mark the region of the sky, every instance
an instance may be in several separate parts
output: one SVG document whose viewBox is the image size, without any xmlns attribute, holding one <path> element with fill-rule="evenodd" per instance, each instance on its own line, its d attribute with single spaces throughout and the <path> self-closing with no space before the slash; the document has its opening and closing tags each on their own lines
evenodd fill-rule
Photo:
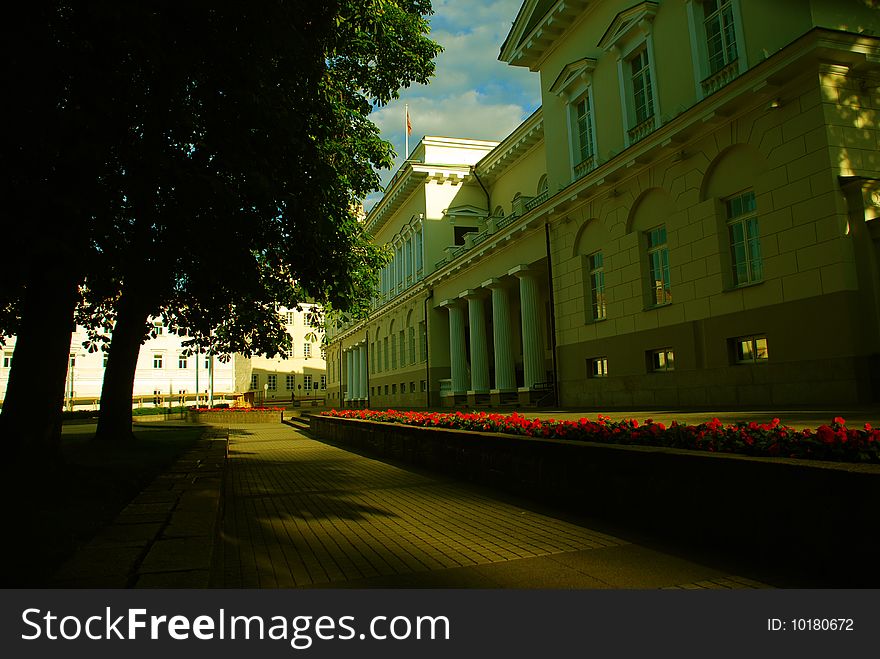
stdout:
<svg viewBox="0 0 880 659">
<path fill-rule="evenodd" d="M 500 140 L 507 136 L 540 105 L 539 75 L 523 67 L 514 67 L 498 60 L 501 46 L 521 5 L 521 0 L 433 0 L 434 15 L 430 17 L 432 38 L 444 47 L 436 62 L 436 73 L 429 85 L 414 85 L 402 91 L 399 99 L 373 111 L 370 118 L 380 128 L 383 138 L 393 144 L 397 156 L 393 170 L 381 170 L 383 188 L 404 160 L 405 127 L 404 105 L 408 103 L 412 130 L 409 143 L 410 152 L 424 135 L 493 140 Z M 374 193 L 364 201 L 367 212 L 380 197 L 382 193 Z"/>
</svg>

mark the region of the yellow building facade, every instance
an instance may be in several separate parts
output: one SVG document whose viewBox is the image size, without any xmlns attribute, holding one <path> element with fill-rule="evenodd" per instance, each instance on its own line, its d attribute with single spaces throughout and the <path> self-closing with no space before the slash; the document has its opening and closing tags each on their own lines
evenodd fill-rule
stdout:
<svg viewBox="0 0 880 659">
<path fill-rule="evenodd" d="M 569 407 L 605 408 L 848 405 L 880 401 L 880 134 L 877 129 L 880 86 L 880 10 L 869 0 L 830 1 L 676 0 L 643 3 L 532 0 L 523 4 L 501 49 L 501 60 L 536 71 L 541 81 L 542 107 L 500 143 L 425 137 L 365 220 L 374 241 L 391 246 L 396 256 L 382 277 L 382 292 L 366 322 L 328 328 L 328 383 L 331 404 L 372 407 L 557 403 Z"/>
</svg>

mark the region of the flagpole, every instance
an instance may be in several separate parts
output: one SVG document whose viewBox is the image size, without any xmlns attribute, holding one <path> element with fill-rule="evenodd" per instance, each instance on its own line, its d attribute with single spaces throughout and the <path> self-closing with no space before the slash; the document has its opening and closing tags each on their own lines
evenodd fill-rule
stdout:
<svg viewBox="0 0 880 659">
<path fill-rule="evenodd" d="M 405 119 L 404 123 L 405 143 L 405 151 L 404 156 L 405 160 L 409 157 L 409 139 L 409 127 L 408 108 L 408 104 L 405 104 Z"/>
</svg>

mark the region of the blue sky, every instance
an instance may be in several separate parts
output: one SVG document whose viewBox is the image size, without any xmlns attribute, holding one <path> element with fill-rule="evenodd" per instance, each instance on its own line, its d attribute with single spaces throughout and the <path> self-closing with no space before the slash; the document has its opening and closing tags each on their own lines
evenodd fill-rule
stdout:
<svg viewBox="0 0 880 659">
<path fill-rule="evenodd" d="M 431 18 L 431 37 L 445 48 L 436 61 L 436 74 L 429 85 L 416 85 L 402 91 L 400 99 L 374 111 L 370 118 L 381 129 L 383 138 L 392 143 L 398 155 L 394 170 L 381 172 L 383 187 L 404 160 L 404 105 L 408 103 L 412 127 L 410 151 L 424 135 L 500 140 L 506 136 L 540 105 L 539 74 L 498 61 L 501 46 L 521 5 L 521 0 L 433 0 L 434 14 Z M 368 211 L 382 193 L 375 193 L 364 201 Z"/>
</svg>

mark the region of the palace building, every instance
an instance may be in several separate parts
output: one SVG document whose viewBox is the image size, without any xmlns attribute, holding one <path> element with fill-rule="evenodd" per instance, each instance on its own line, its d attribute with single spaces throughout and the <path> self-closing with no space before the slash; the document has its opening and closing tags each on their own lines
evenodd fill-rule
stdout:
<svg viewBox="0 0 880 659">
<path fill-rule="evenodd" d="M 856 405 L 880 401 L 880 44 L 880 13 L 874 0 L 666 0 L 633 4 L 631 0 L 526 0 L 501 48 L 500 59 L 539 75 L 543 105 L 500 143 L 455 138 L 424 137 L 364 220 L 371 238 L 394 253 L 368 319 L 354 323 L 328 322 L 328 392 L 330 404 L 354 407 L 423 407 L 521 404 L 611 408 Z"/>
</svg>

